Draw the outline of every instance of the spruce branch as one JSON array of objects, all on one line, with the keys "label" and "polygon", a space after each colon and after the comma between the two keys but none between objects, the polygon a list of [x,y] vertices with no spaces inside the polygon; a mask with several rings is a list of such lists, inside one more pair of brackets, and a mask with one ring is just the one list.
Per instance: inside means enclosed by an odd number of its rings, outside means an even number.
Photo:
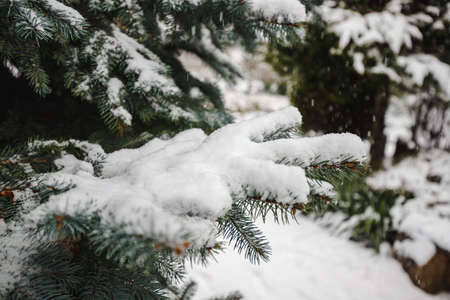
[{"label": "spruce branch", "polygon": [[315,194],[313,193],[308,196],[308,202],[306,203],[301,211],[305,214],[313,213],[313,212],[320,215],[327,211],[327,210],[335,208],[336,206],[337,201],[329,196],[321,194]]},{"label": "spruce branch", "polygon": [[[269,132],[263,133],[263,138],[262,142],[273,141],[273,140],[282,139],[287,139],[291,138],[298,137],[300,133],[300,130],[298,125],[294,125],[296,126],[279,127],[274,130]],[[255,138],[254,141],[258,142]]]},{"label": "spruce branch", "polygon": [[46,71],[41,67],[40,59],[36,54],[31,62],[25,66],[24,70],[24,75],[28,80],[34,89],[37,94],[41,96],[45,96],[51,92],[50,85],[49,87],[50,80],[48,75]]},{"label": "spruce branch", "polygon": [[199,248],[191,247],[186,249],[184,253],[182,258],[184,258],[186,262],[187,261],[188,261],[192,264],[201,264],[204,266],[206,266],[210,259],[215,259],[215,255],[219,254],[225,248],[222,242],[217,242],[212,246],[204,246]]},{"label": "spruce branch", "polygon": [[[140,163],[145,168],[138,175],[138,161],[123,162],[123,171],[102,163],[120,163],[122,155],[91,156],[97,151],[64,142],[38,143],[31,145],[22,153],[0,154],[0,204],[5,203],[7,214],[26,218],[25,214],[12,212],[21,200],[14,197],[24,190],[30,190],[37,205],[44,204],[30,214],[33,223],[23,222],[20,229],[29,233],[30,247],[23,251],[37,250],[31,259],[27,259],[21,282],[12,289],[18,299],[164,299],[167,291],[174,291],[173,284],[182,281],[186,261],[205,261],[222,249],[222,243],[216,242],[214,222],[219,215],[224,216],[217,220],[220,233],[253,263],[269,260],[271,249],[263,234],[254,224],[254,218],[272,213],[276,221],[286,222],[295,217],[296,210],[306,210],[309,203],[291,203],[302,197],[306,197],[307,183],[300,168],[290,168],[300,181],[292,180],[284,188],[268,176],[259,178],[261,166],[275,178],[278,171],[289,169],[272,163],[279,156],[259,164],[251,159],[257,154],[234,158],[227,157],[227,148],[220,154],[225,163],[217,166],[209,154],[230,141],[235,141],[235,153],[251,141],[261,144],[253,146],[263,148],[268,141],[291,138],[296,135],[300,114],[292,111],[266,122],[261,120],[248,127],[248,133],[236,139],[244,130],[238,128],[224,139],[199,153],[176,161],[169,155],[166,160],[174,166],[173,174],[180,175],[178,191],[187,191],[173,196],[176,202],[145,206],[137,200],[168,192],[155,183],[162,178],[161,187],[166,185],[164,174],[167,168],[163,167],[148,177],[156,191],[142,187],[142,195],[135,194],[136,180],[151,169]],[[288,22],[259,19],[264,13],[254,11],[250,3],[242,0],[168,1],[128,1],[126,6],[119,1],[74,1],[68,0],[0,1],[0,25],[0,56],[15,66],[39,96],[54,93],[47,98],[59,98],[63,107],[82,97],[84,106],[74,105],[75,110],[81,108],[82,119],[104,119],[84,132],[75,135],[98,141],[98,136],[117,147],[135,147],[151,138],[135,139],[147,131],[154,136],[166,131],[170,135],[185,128],[201,127],[207,134],[231,121],[221,101],[220,90],[212,83],[195,78],[183,66],[178,58],[181,50],[193,53],[225,79],[231,80],[240,75],[221,53],[228,46],[240,41],[248,49],[254,48],[260,37],[294,36],[299,28]],[[204,206],[210,193],[195,197],[194,209],[179,209],[193,190],[182,180],[191,175],[204,175],[203,169],[197,170],[198,162],[217,171],[219,176],[209,184],[210,176],[203,177],[208,187],[223,187],[224,194],[218,195],[219,214]],[[172,142],[159,140],[169,154],[187,144],[184,139],[200,144],[206,135],[198,130],[191,130],[186,136],[180,135]],[[224,178],[238,178],[258,191],[246,191],[235,197],[230,212],[224,212],[229,206],[230,194],[240,192],[240,184],[224,183]],[[181,299],[190,299],[194,284],[189,284],[181,294]],[[134,204],[140,215],[126,215],[128,204]],[[149,165],[156,166],[160,161],[152,152],[148,154]],[[65,138],[73,136],[72,132],[62,135],[43,132],[50,138]],[[78,186],[56,180],[61,177],[74,179]],[[241,299],[240,294],[233,294],[222,299]],[[186,174],[175,171],[180,166],[186,166]],[[291,204],[278,202],[277,195]],[[242,171],[235,167],[247,162]],[[92,108],[93,115],[83,115]],[[154,228],[150,227],[152,222],[159,222]],[[27,94],[17,93],[17,99]],[[266,188],[274,194],[265,194]],[[103,211],[93,211],[100,206]],[[253,184],[260,180],[265,184]]]},{"label": "spruce branch", "polygon": [[307,163],[299,159],[282,158],[276,162],[280,164],[299,166],[304,168],[307,178],[319,184],[322,182],[328,182],[334,185],[339,183],[346,179],[356,178],[354,176],[361,176],[367,173],[367,167],[359,161],[351,157],[345,157],[338,160],[331,161],[325,160],[320,160],[320,156],[317,156],[313,161]]},{"label": "spruce branch", "polygon": [[317,181],[326,181],[331,183],[337,180],[341,181],[347,178],[350,178],[355,176],[359,176],[365,172],[365,168],[360,162],[356,161],[351,158],[347,158],[337,162],[333,162],[325,161],[314,162],[305,169],[306,176],[311,179]]},{"label": "spruce branch", "polygon": [[97,103],[98,103],[98,107],[99,113],[105,124],[111,131],[122,136],[124,128],[122,123],[121,123],[119,118],[116,117],[112,112],[112,108],[107,99],[107,95],[103,95],[103,97],[100,97]]},{"label": "spruce branch", "polygon": [[48,242],[39,244],[33,253],[26,261],[27,271],[27,279],[17,283],[15,289],[10,292],[9,297],[13,299],[29,299],[23,295],[30,294],[35,296],[30,299],[85,299],[108,299],[115,298],[122,299],[131,297],[135,299],[154,299],[159,300],[166,299],[163,287],[154,276],[136,273],[120,267],[114,262],[92,253],[92,249],[82,241],[78,253],[75,253],[60,243]]},{"label": "spruce branch", "polygon": [[[34,238],[40,237],[50,240],[53,244],[61,246],[70,252],[72,256],[84,256],[83,251],[90,250],[86,255],[94,255],[95,259],[99,260],[103,260],[109,264],[113,264],[118,268],[125,270],[131,274],[136,272],[141,273],[146,276],[151,276],[163,286],[168,286],[170,282],[180,282],[184,275],[184,268],[181,259],[173,254],[173,250],[167,249],[163,249],[157,250],[153,241],[136,235],[131,235],[101,223],[98,214],[89,215],[81,214],[72,216],[49,213],[43,222],[39,223],[31,236]],[[96,279],[102,273],[98,270],[92,274],[92,280],[98,280]],[[92,289],[82,292],[88,294],[92,292]],[[133,281],[129,279],[130,285]],[[106,286],[104,290],[108,290]]]},{"label": "spruce branch", "polygon": [[264,223],[269,213],[273,216],[275,222],[278,223],[288,224],[292,218],[292,220],[296,221],[294,208],[299,209],[304,204],[300,203],[288,204],[277,201],[276,197],[270,193],[263,195],[254,190],[250,190],[248,186],[244,186],[242,192],[233,196],[235,203],[244,209],[247,214],[254,220],[258,219],[260,216]]},{"label": "spruce branch", "polygon": [[245,253],[245,258],[249,259],[251,263],[259,264],[261,260],[267,262],[271,253],[271,248],[263,234],[256,226],[253,222],[235,202],[228,213],[223,217],[218,220],[219,231],[230,243],[234,243],[234,247],[240,254],[243,250]]}]

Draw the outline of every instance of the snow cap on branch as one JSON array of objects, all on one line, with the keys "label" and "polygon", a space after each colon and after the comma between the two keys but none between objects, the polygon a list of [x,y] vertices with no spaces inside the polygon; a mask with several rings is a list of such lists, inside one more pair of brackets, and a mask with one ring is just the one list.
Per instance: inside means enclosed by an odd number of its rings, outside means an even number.
[{"label": "snow cap on branch", "polygon": [[[208,136],[199,129],[187,130],[166,141],[155,139],[138,149],[123,149],[107,155],[102,177],[94,177],[93,170],[84,167],[72,155],[66,155],[57,162],[63,169],[51,175],[49,181],[63,180],[72,182],[77,186],[63,194],[52,196],[49,202],[36,210],[33,215],[37,219],[50,212],[71,215],[99,210],[103,221],[110,225],[119,226],[129,234],[138,234],[170,246],[175,246],[187,241],[198,247],[213,243],[217,235],[215,221],[229,211],[234,200],[233,196],[243,192],[252,193],[286,204],[306,202],[310,190],[304,170],[317,156],[332,162],[350,156],[357,160],[362,160],[365,152],[365,146],[359,138],[351,134],[327,135],[323,137],[279,139],[274,141],[264,141],[271,132],[290,129],[300,124],[301,116],[296,108],[290,107],[251,120],[225,126]],[[283,158],[303,160],[302,167],[295,165],[286,165],[279,162]]]},{"label": "snow cap on branch", "polygon": [[412,48],[412,39],[422,39],[422,34],[416,24],[422,21],[432,22],[431,18],[424,19],[417,16],[408,16],[401,14],[398,7],[402,3],[396,3],[399,1],[393,0],[388,6],[387,10],[380,12],[376,12],[364,14],[348,9],[337,7],[335,2],[329,1],[316,10],[324,20],[331,25],[330,30],[339,36],[339,47],[344,48],[348,46],[351,41],[360,46],[373,43],[386,43],[394,53],[399,53],[402,47]]},{"label": "snow cap on branch", "polygon": [[415,54],[417,55],[404,56],[400,56],[397,61],[400,66],[404,67],[406,71],[411,77],[412,83],[417,85],[422,86],[426,77],[430,75],[437,81],[440,87],[444,94],[444,98],[450,101],[450,65],[443,62],[434,56],[425,54]]},{"label": "snow cap on branch", "polygon": [[285,16],[292,22],[298,22],[305,21],[306,17],[306,10],[304,5],[302,5],[300,1],[296,0],[255,0],[251,1],[253,9],[262,11],[265,17],[272,18],[280,15]]},{"label": "snow cap on branch", "polygon": [[68,6],[67,6],[60,2],[55,0],[46,0],[45,2],[48,6],[50,10],[57,14],[65,20],[70,23],[71,26],[75,27],[80,30],[86,25],[86,21],[82,15],[76,10]]}]

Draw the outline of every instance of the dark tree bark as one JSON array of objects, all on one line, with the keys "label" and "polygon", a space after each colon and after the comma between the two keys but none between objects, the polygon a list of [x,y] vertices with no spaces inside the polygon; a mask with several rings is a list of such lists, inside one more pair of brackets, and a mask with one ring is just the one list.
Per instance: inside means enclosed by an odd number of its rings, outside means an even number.
[{"label": "dark tree bark", "polygon": [[381,91],[376,95],[374,106],[374,121],[372,125],[371,135],[373,140],[370,151],[370,156],[371,158],[370,163],[373,169],[377,170],[381,168],[384,157],[384,153],[386,144],[386,135],[384,134],[385,122],[385,117],[389,102],[390,93],[388,84],[384,84]]}]

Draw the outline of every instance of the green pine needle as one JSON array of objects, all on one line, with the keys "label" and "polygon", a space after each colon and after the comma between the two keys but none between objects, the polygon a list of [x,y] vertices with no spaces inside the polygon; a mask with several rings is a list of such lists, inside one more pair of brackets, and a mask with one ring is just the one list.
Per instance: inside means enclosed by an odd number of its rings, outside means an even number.
[{"label": "green pine needle", "polygon": [[249,259],[251,263],[259,264],[262,260],[267,262],[271,253],[271,247],[261,231],[256,226],[253,222],[237,204],[233,204],[231,210],[224,217],[219,220],[219,231],[230,243],[234,243],[234,248],[239,253],[244,252],[245,258]]}]

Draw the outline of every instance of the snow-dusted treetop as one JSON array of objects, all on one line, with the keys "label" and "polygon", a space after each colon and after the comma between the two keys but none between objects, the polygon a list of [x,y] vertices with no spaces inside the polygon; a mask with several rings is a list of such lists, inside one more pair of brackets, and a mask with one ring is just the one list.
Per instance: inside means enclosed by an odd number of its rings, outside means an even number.
[{"label": "snow-dusted treetop", "polygon": [[217,235],[216,220],[230,210],[232,203],[244,195],[257,196],[263,199],[273,199],[286,205],[306,202],[310,189],[304,169],[319,159],[323,161],[338,162],[350,157],[357,161],[363,161],[365,154],[365,146],[357,136],[350,134],[331,134],[319,137],[266,140],[270,133],[289,129],[300,125],[301,117],[296,108],[289,107],[280,111],[240,123],[228,125],[207,136],[201,129],[192,129],[180,133],[170,140],[153,139],[139,149],[124,149],[106,155],[99,146],[88,147],[89,155],[94,157],[99,153],[106,156],[102,177],[94,176],[92,165],[84,161],[77,160],[73,155],[66,155],[55,162],[62,168],[59,172],[49,174],[48,182],[53,185],[62,180],[77,185],[73,189],[50,198],[49,202],[39,207],[29,216],[36,222],[49,212],[64,215],[86,214],[99,209],[103,222],[115,226],[119,226],[129,234],[138,234],[172,247],[188,242],[197,247],[214,244]]},{"label": "snow-dusted treetop", "polygon": [[[332,51],[346,49],[353,53],[355,70],[361,73],[368,72],[385,74],[393,81],[405,83],[410,86],[422,86],[425,77],[429,75],[436,80],[444,98],[450,100],[450,66],[437,58],[434,54],[422,53],[416,53],[414,43],[424,38],[424,28],[431,26],[434,30],[448,30],[450,9],[449,5],[443,8],[428,6],[426,10],[410,14],[404,14],[404,8],[412,1],[391,0],[382,11],[369,12],[365,14],[343,7],[339,1],[328,1],[315,10],[328,25],[328,29],[339,37],[339,48]],[[385,44],[395,55],[394,61],[390,63],[377,47]],[[368,58],[376,62],[375,66],[367,67],[364,63],[364,58]],[[402,67],[407,76],[398,72],[398,67]],[[369,51],[361,50],[368,47]]]}]

